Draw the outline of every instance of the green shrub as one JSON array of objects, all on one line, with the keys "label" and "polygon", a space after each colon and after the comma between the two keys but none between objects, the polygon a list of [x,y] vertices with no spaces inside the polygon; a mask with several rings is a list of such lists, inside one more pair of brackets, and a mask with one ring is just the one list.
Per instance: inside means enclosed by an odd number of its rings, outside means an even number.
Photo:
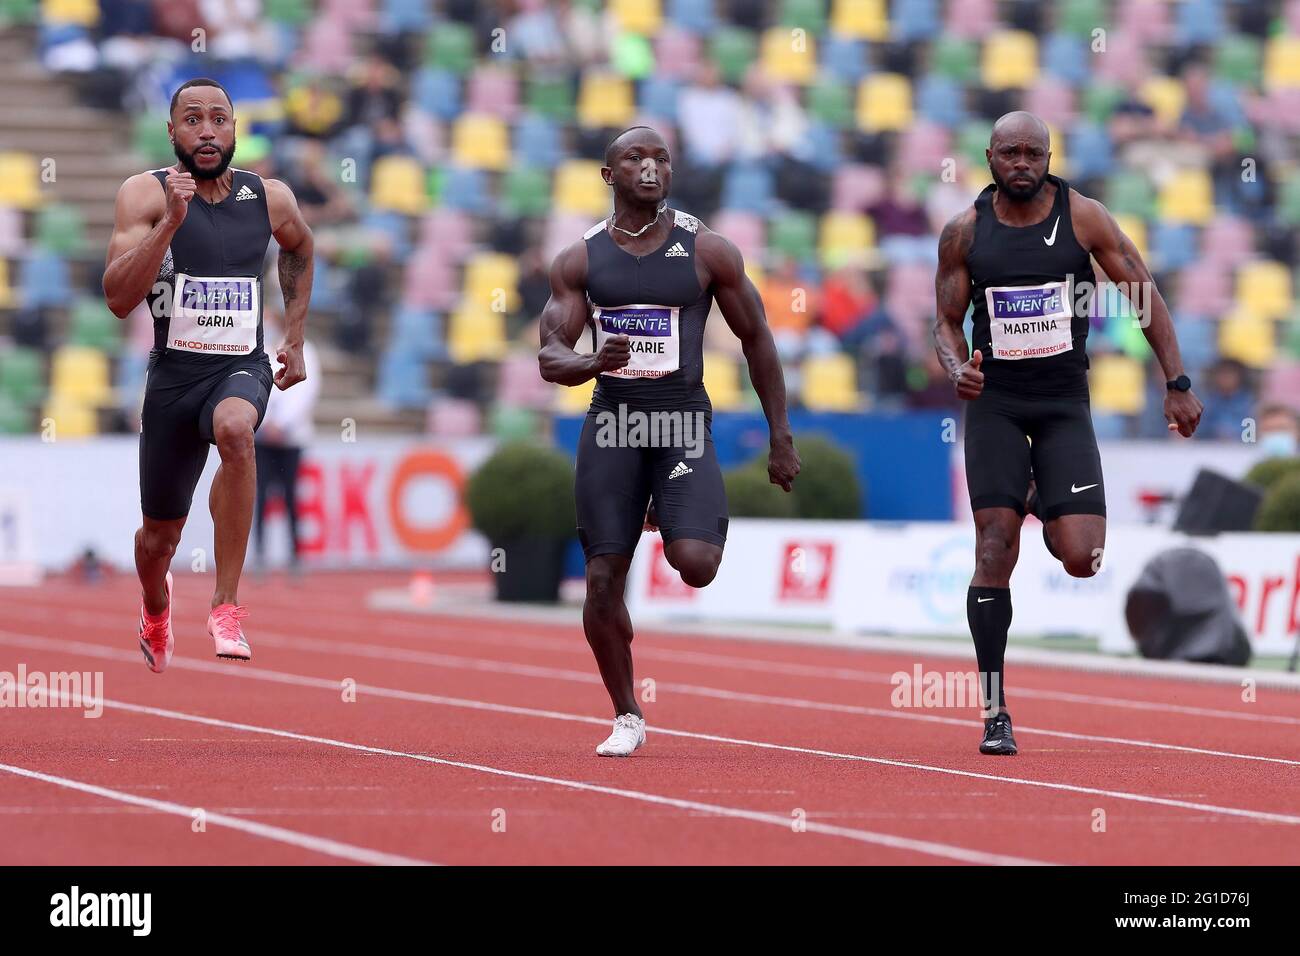
[{"label": "green shrub", "polygon": [[574,468],[567,456],[560,452],[528,441],[516,441],[502,444],[468,480],[464,498],[474,527],[495,544],[517,538],[536,537],[566,539],[576,534],[576,520],[574,500]]},{"label": "green shrub", "polygon": [[1255,518],[1255,530],[1270,532],[1300,532],[1300,471],[1293,471],[1275,481],[1266,493]]},{"label": "green shrub", "polygon": [[[794,483],[793,489],[798,517],[810,519],[835,519],[854,520],[862,517],[861,487],[852,456],[841,447],[825,436],[812,434],[798,437],[795,443],[801,459],[801,470]],[[767,469],[765,455],[762,468]]]},{"label": "green shrub", "polygon": [[738,518],[797,518],[795,497],[770,482],[764,463],[760,468],[751,463],[727,470],[723,475],[730,516]]},{"label": "green shrub", "polygon": [[1300,457],[1272,457],[1259,462],[1248,471],[1245,477],[1245,481],[1267,491],[1281,478],[1300,468]]}]

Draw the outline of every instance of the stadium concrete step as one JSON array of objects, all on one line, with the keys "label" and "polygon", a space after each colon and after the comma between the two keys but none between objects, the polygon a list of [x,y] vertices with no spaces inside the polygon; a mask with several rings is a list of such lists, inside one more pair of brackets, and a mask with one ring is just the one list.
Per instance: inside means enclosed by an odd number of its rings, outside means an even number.
[{"label": "stadium concrete step", "polygon": [[341,424],[346,418],[356,422],[358,439],[365,434],[419,434],[425,430],[426,416],[424,410],[394,409],[384,404],[371,395],[357,398],[322,397],[317,406],[315,417],[316,426],[322,435],[341,428]]}]

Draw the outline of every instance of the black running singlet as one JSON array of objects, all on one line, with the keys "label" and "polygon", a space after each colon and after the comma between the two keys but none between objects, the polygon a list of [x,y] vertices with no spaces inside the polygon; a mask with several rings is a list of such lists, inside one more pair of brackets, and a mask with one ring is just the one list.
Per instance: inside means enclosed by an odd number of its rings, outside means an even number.
[{"label": "black running singlet", "polygon": [[974,238],[966,259],[972,285],[973,325],[972,348],[981,350],[986,386],[1030,396],[1088,398],[1086,341],[1089,329],[1089,313],[1096,282],[1090,255],[1075,238],[1069,206],[1069,183],[1051,174],[1047,179],[1057,187],[1053,207],[1045,221],[1025,227],[1011,227],[999,222],[991,204],[997,186],[990,184],[975,201],[976,219]]},{"label": "black running singlet", "polygon": [[[182,225],[173,236],[155,284],[147,296],[155,327],[154,353],[168,352],[170,362],[212,365],[263,351],[262,302],[263,261],[272,235],[264,183],[256,174],[232,168],[233,178],[229,195],[215,205],[194,194]],[[169,169],[152,171],[164,189]]]},{"label": "black running singlet", "polygon": [[598,375],[593,407],[612,407],[620,403],[641,407],[672,408],[709,407],[709,401],[703,386],[703,335],[713,298],[709,291],[701,288],[695,265],[695,241],[701,223],[695,217],[673,210],[673,226],[662,247],[639,257],[626,251],[611,238],[603,221],[584,234],[588,256],[587,293],[591,310],[589,321],[594,350],[598,351],[610,336],[624,334],[630,338],[631,356],[627,367]]}]

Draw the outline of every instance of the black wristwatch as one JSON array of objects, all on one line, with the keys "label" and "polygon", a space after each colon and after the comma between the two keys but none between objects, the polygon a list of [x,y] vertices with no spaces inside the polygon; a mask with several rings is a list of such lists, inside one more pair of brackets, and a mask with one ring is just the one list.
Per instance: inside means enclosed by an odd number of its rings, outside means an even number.
[{"label": "black wristwatch", "polygon": [[1166,383],[1167,390],[1185,392],[1190,391],[1191,387],[1191,379],[1185,374],[1179,376],[1175,379]]}]

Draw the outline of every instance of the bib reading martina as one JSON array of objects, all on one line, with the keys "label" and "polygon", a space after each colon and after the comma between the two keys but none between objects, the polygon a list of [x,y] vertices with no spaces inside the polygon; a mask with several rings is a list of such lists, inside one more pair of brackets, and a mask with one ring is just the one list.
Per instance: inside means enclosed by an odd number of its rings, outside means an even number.
[{"label": "bib reading martina", "polygon": [[[263,351],[262,304],[262,277],[266,251],[272,235],[264,185],[258,175],[231,167],[233,178],[230,193],[218,203],[209,203],[196,195],[191,199],[185,220],[172,238],[155,283],[147,298],[155,326],[154,351],[176,353],[186,361],[210,363]],[[164,187],[169,168],[151,171]]]},{"label": "bib reading martina", "polygon": [[1047,176],[1057,189],[1051,212],[1042,222],[1023,227],[1007,226],[998,220],[991,205],[996,186],[990,184],[975,201],[976,227],[967,262],[972,284],[973,347],[982,351],[986,387],[1040,397],[1088,398],[1086,343],[1095,278],[1090,255],[1075,239],[1070,213],[1068,182],[1052,175]]}]

